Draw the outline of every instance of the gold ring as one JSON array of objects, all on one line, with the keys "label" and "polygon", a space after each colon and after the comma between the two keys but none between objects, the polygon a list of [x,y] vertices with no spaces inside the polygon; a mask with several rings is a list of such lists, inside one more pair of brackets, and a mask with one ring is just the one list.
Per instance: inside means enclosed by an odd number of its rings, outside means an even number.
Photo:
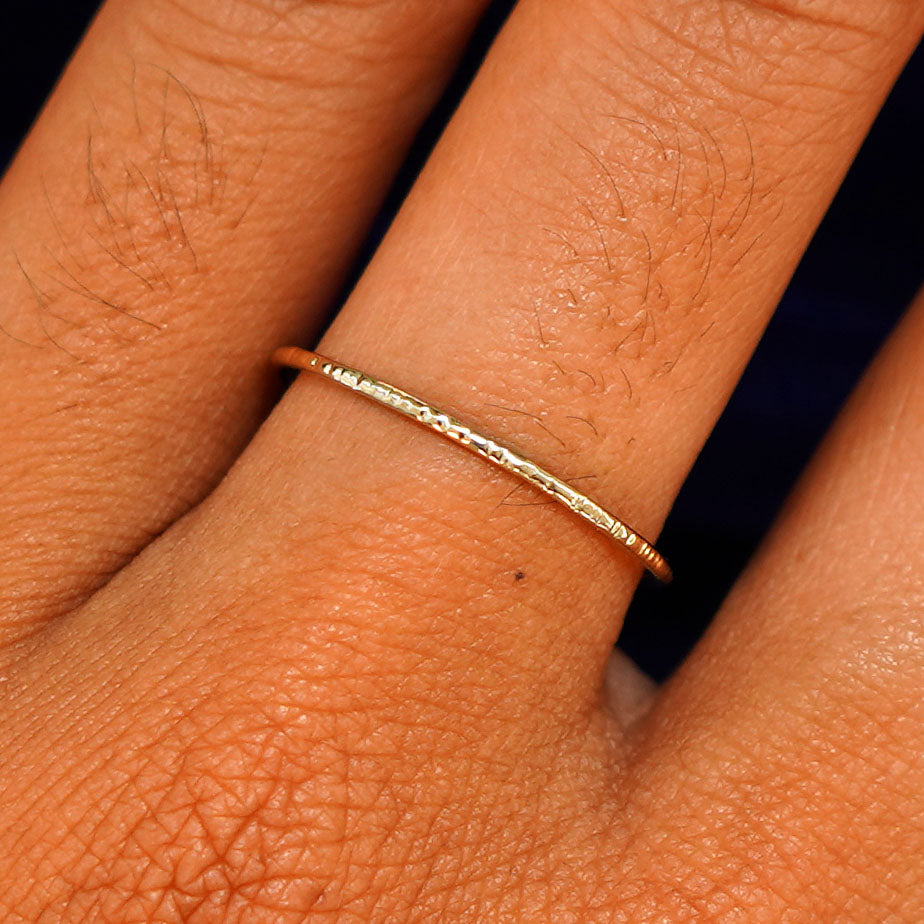
[{"label": "gold ring", "polygon": [[585,495],[517,452],[482,434],[424,401],[394,386],[311,351],[295,347],[283,347],[274,352],[272,360],[275,364],[318,374],[381,404],[441,434],[546,493],[608,535],[643,562],[646,568],[665,584],[673,578],[670,567],[654,546],[626,524]]}]

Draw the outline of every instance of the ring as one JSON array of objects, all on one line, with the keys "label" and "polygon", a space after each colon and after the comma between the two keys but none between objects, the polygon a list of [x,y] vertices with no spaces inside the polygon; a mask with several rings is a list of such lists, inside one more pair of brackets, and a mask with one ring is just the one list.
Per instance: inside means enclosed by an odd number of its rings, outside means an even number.
[{"label": "ring", "polygon": [[666,583],[672,579],[671,568],[652,544],[622,521],[572,486],[553,475],[526,457],[486,436],[422,400],[394,386],[314,352],[295,347],[282,347],[273,353],[272,362],[277,365],[318,374],[381,404],[439,433],[544,492],[608,535],[639,559],[656,578]]}]

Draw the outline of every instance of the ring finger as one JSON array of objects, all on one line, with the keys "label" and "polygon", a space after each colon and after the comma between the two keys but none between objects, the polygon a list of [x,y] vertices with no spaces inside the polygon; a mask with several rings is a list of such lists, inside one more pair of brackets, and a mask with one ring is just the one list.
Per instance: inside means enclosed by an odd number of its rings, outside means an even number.
[{"label": "ring finger", "polygon": [[[654,534],[735,383],[804,248],[892,81],[917,40],[924,12],[902,3],[829,4],[809,16],[796,7],[742,3],[594,3],[521,3],[373,263],[318,349],[430,400],[483,430],[501,436],[648,535]],[[567,512],[384,412],[317,380],[305,380],[278,411],[205,520],[254,507],[250,487],[256,482],[274,510],[265,534],[299,536],[277,567],[297,584],[307,556],[337,554],[325,576],[365,574],[370,583],[401,587],[401,609],[425,613],[464,601],[510,623],[495,627],[498,648],[513,646],[525,678],[538,674],[574,693],[557,701],[567,710],[596,696],[606,659],[640,568]],[[370,533],[384,544],[404,540],[401,555],[370,556]],[[363,539],[331,544],[351,524]],[[565,623],[570,642],[561,645],[562,613],[577,610]],[[381,606],[398,605],[383,592]]]}]

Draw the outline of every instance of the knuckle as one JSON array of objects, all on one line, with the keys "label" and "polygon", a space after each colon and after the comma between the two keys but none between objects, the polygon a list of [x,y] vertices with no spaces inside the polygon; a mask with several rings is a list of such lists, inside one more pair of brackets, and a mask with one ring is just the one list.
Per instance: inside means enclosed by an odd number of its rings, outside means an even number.
[{"label": "knuckle", "polygon": [[[289,184],[292,169],[322,137],[341,143],[344,157],[370,158],[376,154],[361,143],[373,102],[387,113],[391,97],[416,86],[404,80],[380,79],[383,64],[415,42],[407,34],[423,26],[416,20],[450,20],[444,13],[413,17],[411,4],[390,0],[285,3],[255,0],[201,4],[178,0],[159,0],[138,8],[138,37],[114,65],[106,86],[93,89],[85,139],[63,151],[42,182],[49,238],[41,253],[22,240],[10,272],[18,278],[25,311],[17,313],[15,323],[0,320],[19,340],[58,347],[70,358],[85,360],[114,353],[111,347],[157,337],[206,285],[212,300],[235,302],[241,282],[261,267],[258,251],[271,252],[282,206],[278,190]],[[224,254],[243,251],[254,256],[228,268]],[[246,249],[239,241],[242,224],[250,238]]]},{"label": "knuckle", "polygon": [[[828,25],[814,30],[797,1],[750,6],[746,0],[664,5],[598,0],[575,15],[557,5],[546,38],[561,71],[557,86],[566,88],[569,108],[555,110],[556,155],[547,159],[566,166],[564,208],[551,207],[542,254],[558,276],[551,286],[557,315],[567,314],[582,343],[597,343],[601,362],[626,359],[633,379],[640,372],[652,378],[673,372],[683,354],[694,355],[708,318],[705,311],[732,279],[758,293],[766,290],[761,254],[780,245],[773,242],[785,216],[803,208],[818,186],[817,160],[851,133],[857,92],[869,92],[869,49],[859,52],[856,34]],[[526,193],[535,199],[536,180],[529,176]]]},{"label": "knuckle", "polygon": [[[702,332],[699,319],[723,281],[756,254],[774,216],[772,194],[777,178],[752,144],[749,123],[718,118],[636,113],[629,109],[596,115],[565,143],[572,151],[560,160],[570,165],[560,200],[569,207],[555,211],[544,226],[543,258],[555,269],[552,296],[580,332],[582,344],[593,343],[602,363],[618,362],[625,371],[628,400],[640,373],[652,379],[671,373],[694,336]],[[608,140],[579,143],[579,137]]]},{"label": "knuckle", "polygon": [[[830,920],[851,906],[856,920],[878,920],[892,914],[902,917],[901,888],[893,874],[897,855],[907,870],[898,878],[909,884],[920,877],[924,838],[920,830],[922,764],[919,737],[912,730],[920,726],[919,679],[892,686],[890,696],[875,681],[861,686],[824,672],[823,658],[814,658],[811,671],[820,670],[825,681],[815,680],[799,702],[787,698],[774,707],[772,719],[744,717],[727,728],[692,734],[673,763],[662,767],[636,792],[633,816],[638,819],[642,864],[656,871],[655,880],[684,883],[684,894],[704,907],[734,908],[748,921],[762,913],[775,920],[789,909],[814,920]],[[818,869],[827,870],[823,885],[814,881]],[[878,673],[867,663],[865,673]],[[677,787],[678,770],[684,782]]]},{"label": "knuckle", "polygon": [[[193,278],[220,287],[223,275],[216,273],[214,257],[237,231],[255,194],[251,184],[262,164],[262,151],[245,139],[232,145],[215,130],[202,100],[174,74],[149,65],[132,78],[134,136],[126,140],[120,125],[125,119],[117,103],[98,105],[82,150],[64,153],[64,163],[43,185],[43,208],[55,233],[39,252],[32,248],[15,255],[23,300],[32,301],[38,311],[20,313],[29,320],[16,325],[20,337],[56,347],[67,357],[90,361],[110,353],[110,345],[140,342],[162,332],[169,325],[171,308]],[[259,240],[260,227],[249,227]]]},{"label": "knuckle", "polygon": [[405,921],[416,901],[438,900],[446,879],[431,883],[427,876],[434,856],[460,893],[472,874],[464,858],[481,847],[481,831],[490,826],[499,786],[492,779],[503,760],[478,751],[475,732],[443,705],[429,706],[408,689],[415,685],[408,677],[393,685],[382,680],[387,672],[356,666],[356,655],[336,668],[302,649],[282,655],[289,641],[274,651],[272,674],[248,641],[247,653],[228,654],[225,664],[233,680],[212,680],[206,687],[170,684],[105,746],[105,758],[90,756],[91,774],[76,769],[64,795],[57,791],[57,817],[73,819],[29,851],[41,851],[40,865],[53,872],[30,884],[27,895],[10,896],[27,920],[111,920],[156,920],[164,924],[255,921],[301,924],[342,914],[348,919]]},{"label": "knuckle", "polygon": [[918,6],[915,0],[886,0],[882,2],[868,2],[853,0],[775,0],[719,0],[719,2],[747,13],[751,13],[780,22],[856,33],[875,34],[882,31],[892,32],[907,21],[907,14]]},{"label": "knuckle", "polygon": [[443,17],[437,4],[433,9],[414,10],[417,4],[394,0],[240,0],[200,3],[189,0],[161,0],[143,12],[146,31],[158,42],[193,59],[213,65],[219,62],[225,72],[236,71],[248,78],[266,78],[271,84],[320,90],[341,86],[354,86],[374,77],[356,65],[360,63],[373,70],[375,63],[389,61],[398,47],[405,48],[426,24],[438,26]]},{"label": "knuckle", "polygon": [[377,790],[375,778],[365,778],[360,761],[351,760],[327,735],[333,723],[315,714],[305,726],[284,716],[291,706],[278,702],[258,708],[200,708],[135,750],[134,760],[117,762],[105,808],[80,834],[72,832],[67,846],[57,850],[66,871],[49,881],[35,920],[55,907],[68,909],[62,920],[155,920],[163,922],[248,921],[303,922],[314,913],[331,913],[347,898],[360,903],[371,886],[371,866],[344,863],[346,853],[369,857],[373,845],[350,829],[350,818],[361,814],[374,831],[387,832],[391,823],[386,802],[373,806],[364,794]]}]

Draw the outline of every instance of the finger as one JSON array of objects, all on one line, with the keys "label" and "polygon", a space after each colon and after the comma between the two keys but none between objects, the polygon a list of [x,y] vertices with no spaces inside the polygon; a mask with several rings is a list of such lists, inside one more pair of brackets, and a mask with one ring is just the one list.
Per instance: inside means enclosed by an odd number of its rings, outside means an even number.
[{"label": "finger", "polygon": [[[638,1],[617,9],[596,0],[579,7],[530,3],[518,7],[379,253],[320,346],[322,352],[421,396],[478,429],[502,437],[549,470],[585,491],[646,536],[654,535],[753,347],[802,250],[922,24],[924,10],[906,5],[854,4],[840,21],[834,4],[811,16],[756,5],[701,7]],[[372,623],[395,611],[426,624],[456,612],[490,673],[485,648],[518,664],[525,696],[556,688],[558,706],[569,714],[596,700],[610,649],[640,569],[634,560],[571,514],[453,446],[313,376],[299,383],[202,519],[202,542],[226,520],[257,515],[260,527],[229,549],[224,573],[285,537],[286,554],[272,556],[278,582],[315,587],[322,572],[327,593],[356,592],[358,573],[374,597],[364,617]],[[676,69],[695,50],[697,67]]]},{"label": "finger", "polygon": [[0,532],[0,602],[21,628],[75,604],[213,485],[255,427],[274,389],[261,360],[278,341],[316,331],[411,136],[440,88],[483,0],[295,4],[287,13],[275,3],[110,0],[100,13],[0,188],[0,283],[6,296],[0,315],[0,417],[4,438],[0,467],[4,490]]},{"label": "finger", "polygon": [[[687,818],[687,835],[694,840],[703,829],[723,849],[710,860],[719,870],[736,844],[761,842],[764,861],[755,889],[772,881],[775,894],[815,903],[821,920],[839,897],[850,897],[853,920],[918,920],[924,912],[919,885],[924,874],[924,837],[920,823],[924,785],[924,708],[920,694],[924,680],[924,534],[920,513],[924,506],[924,376],[919,359],[924,345],[924,301],[922,297],[874,363],[800,482],[775,527],[730,596],[710,631],[672,682],[647,724],[645,758],[637,771],[647,779],[646,796],[664,817]],[[706,811],[692,818],[693,792],[721,793],[721,813]],[[680,758],[695,776],[680,793],[668,779]],[[806,896],[804,872],[825,869],[824,888]]]}]

